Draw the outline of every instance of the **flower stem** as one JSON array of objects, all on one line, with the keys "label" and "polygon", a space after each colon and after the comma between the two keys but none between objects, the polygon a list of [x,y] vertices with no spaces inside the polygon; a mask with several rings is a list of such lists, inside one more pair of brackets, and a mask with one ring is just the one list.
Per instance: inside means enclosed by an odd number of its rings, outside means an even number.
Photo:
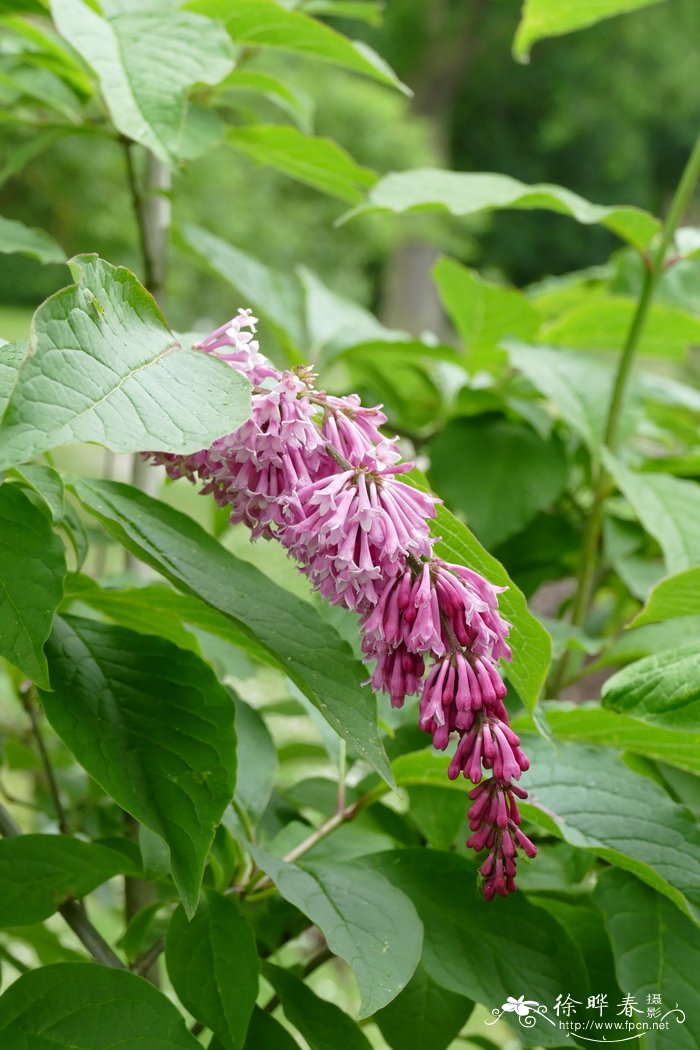
[{"label": "flower stem", "polygon": [[[604,447],[613,453],[618,446],[620,425],[627,387],[634,358],[644,331],[657,286],[663,272],[667,253],[678,225],[687,209],[700,177],[700,134],[687,162],[677,187],[656,248],[649,262],[636,308],[619,359],[607,414],[603,440]],[[592,598],[602,529],[604,505],[612,489],[611,479],[599,460],[593,467],[593,501],[587,518],[582,545],[582,555],[570,620],[573,625],[580,626],[586,617]],[[550,695],[556,698],[564,683],[571,653],[564,652],[551,678]]]}]

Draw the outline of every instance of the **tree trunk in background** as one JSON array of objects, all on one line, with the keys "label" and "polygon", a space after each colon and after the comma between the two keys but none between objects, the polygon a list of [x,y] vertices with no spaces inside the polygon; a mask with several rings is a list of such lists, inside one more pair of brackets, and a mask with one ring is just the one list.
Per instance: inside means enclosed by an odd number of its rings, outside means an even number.
[{"label": "tree trunk in background", "polygon": [[[411,85],[414,91],[412,110],[419,117],[426,118],[429,122],[436,163],[443,168],[451,167],[450,131],[452,111],[478,45],[475,30],[487,0],[472,0],[464,5],[458,25],[454,26],[447,0],[431,0],[429,40],[423,62]],[[384,272],[380,313],[382,322],[390,327],[405,329],[415,336],[429,330],[443,339],[448,337],[449,329],[430,273],[439,253],[435,247],[415,239],[407,239],[395,249],[387,261]]]}]

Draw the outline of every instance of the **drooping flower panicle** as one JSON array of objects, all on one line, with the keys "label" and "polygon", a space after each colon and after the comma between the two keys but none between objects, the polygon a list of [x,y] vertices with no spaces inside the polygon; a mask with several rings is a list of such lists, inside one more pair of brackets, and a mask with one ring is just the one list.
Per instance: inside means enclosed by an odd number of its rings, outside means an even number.
[{"label": "drooping flower panicle", "polygon": [[527,793],[516,783],[529,764],[510,725],[504,702],[506,688],[497,668],[501,659],[511,659],[507,625],[498,612],[498,589],[472,569],[435,557],[430,527],[438,500],[400,479],[414,464],[402,462],[397,439],[387,438],[380,429],[387,421],[380,406],[366,407],[355,394],[339,398],[315,388],[315,376],[308,367],[280,372],[262,355],[255,335],[257,320],[247,309],[194,346],[215,355],[248,378],[252,387],[252,415],[241,427],[193,455],[149,454],[153,462],[164,465],[169,476],[203,482],[202,492],[229,509],[231,523],[245,523],[254,538],[278,539],[324,599],[358,613],[364,659],[373,666],[369,680],[375,690],[387,692],[394,707],[401,707],[407,696],[419,696],[419,723],[440,750],[457,741],[447,774],[453,779],[463,776],[472,782],[468,847],[489,852],[480,869],[486,899],[514,891],[517,854],[533,857],[537,849],[522,831],[517,801]]}]

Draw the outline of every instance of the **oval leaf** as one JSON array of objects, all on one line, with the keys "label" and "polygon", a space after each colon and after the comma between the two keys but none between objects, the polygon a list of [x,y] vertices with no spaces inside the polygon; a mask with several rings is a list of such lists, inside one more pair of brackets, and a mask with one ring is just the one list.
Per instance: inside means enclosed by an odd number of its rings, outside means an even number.
[{"label": "oval leaf", "polygon": [[572,845],[586,850],[630,872],[670,899],[696,922],[700,921],[700,832],[690,810],[671,801],[666,792],[651,780],[634,772],[624,765],[614,752],[574,743],[551,745],[539,737],[527,735],[524,746],[532,765],[521,779],[531,798],[522,804],[523,814]]},{"label": "oval leaf", "polygon": [[497,209],[516,209],[520,210],[543,209],[567,215],[583,224],[601,224],[639,249],[646,247],[659,229],[659,222],[647,212],[633,207],[606,207],[593,204],[569,190],[555,185],[545,184],[528,185],[506,175],[497,173],[468,173],[431,169],[417,169],[408,171],[391,173],[381,178],[370,191],[365,202],[348,213],[344,219],[371,211],[402,213],[415,211],[442,210],[457,216],[464,216]]},{"label": "oval leaf", "polygon": [[634,627],[654,622],[700,614],[700,566],[661,580],[650,592],[646,605],[629,626]]},{"label": "oval leaf", "polygon": [[27,255],[43,263],[66,263],[66,258],[65,252],[55,240],[42,230],[35,228],[30,228],[18,221],[0,217],[0,253],[11,254],[17,253]]},{"label": "oval leaf", "polygon": [[115,875],[122,873],[138,874],[123,853],[100,845],[58,835],[28,834],[0,840],[0,927],[21,926],[40,922],[52,915],[67,900],[84,896]]},{"label": "oval leaf", "polygon": [[629,713],[643,720],[666,727],[700,731],[700,652],[696,643],[689,644],[646,657],[627,666],[608,679],[603,686],[602,697],[604,705],[614,710]]},{"label": "oval leaf", "polygon": [[179,453],[195,452],[241,424],[249,415],[249,385],[241,375],[222,362],[206,354],[180,349],[153,299],[126,268],[112,266],[91,254],[71,260],[70,266],[77,283],[51,296],[37,311],[33,320],[32,351],[21,371],[0,429],[0,469],[11,466],[47,449],[72,441],[96,441],[115,452],[134,452],[150,448]]},{"label": "oval leaf", "polygon": [[226,1050],[238,1050],[242,1048],[258,992],[259,962],[253,930],[234,899],[209,891],[191,922],[181,907],[174,913],[169,926],[166,944],[166,963],[169,977],[181,1002],[201,1022],[213,1031]]},{"label": "oval leaf", "polygon": [[513,50],[516,57],[527,59],[532,45],[540,39],[566,34],[579,29],[589,27],[606,18],[632,11],[660,2],[660,0],[567,0],[566,4],[559,0],[525,0],[522,17],[515,38]]},{"label": "oval leaf", "polygon": [[162,639],[79,618],[57,618],[47,650],[53,692],[41,694],[49,722],[81,764],[120,806],[165,840],[169,848],[173,876],[188,914],[194,912],[207,856],[216,827],[232,797],[235,779],[234,703],[204,661]]},{"label": "oval leaf", "polygon": [[391,1001],[409,981],[420,958],[422,939],[422,927],[411,902],[382,876],[356,863],[347,863],[342,868],[328,865],[301,868],[252,847],[253,858],[275,883],[281,895],[300,910],[321,929],[331,950],[346,961],[356,975],[362,998],[360,1017],[367,1017]]},{"label": "oval leaf", "polygon": [[[526,988],[528,997],[543,1002],[553,1002],[561,990],[561,976],[564,972],[571,987],[585,990],[587,981],[580,955],[563,930],[555,921],[519,893],[498,901],[497,908],[480,898],[475,888],[476,866],[464,858],[451,853],[426,849],[405,849],[366,858],[365,863],[385,876],[411,899],[423,921],[425,930],[422,966],[434,983],[458,995],[467,996],[492,1009]],[[542,1025],[530,1033],[518,1026],[517,1036],[528,1046],[561,1045],[561,1033]]]},{"label": "oval leaf", "polygon": [[279,667],[294,681],[340,735],[385,778],[392,779],[376,724],[376,702],[371,690],[363,688],[364,668],[353,658],[350,648],[312,606],[274,583],[250,564],[234,556],[190,518],[125,484],[75,479],[72,484],[81,502],[96,516],[112,536],[184,591],[195,594],[225,615],[269,653]]},{"label": "oval leaf", "polygon": [[200,1045],[190,1034],[179,1011],[165,996],[145,980],[130,973],[89,963],[58,963],[24,974],[0,998],[0,1045],[6,1050],[93,1050],[100,1050],[201,1050]]},{"label": "oval leaf", "polygon": [[16,485],[5,484],[0,487],[0,652],[41,687],[48,688],[49,683],[47,667],[43,649],[50,632],[53,615],[62,598],[66,566],[63,544],[53,531],[47,518]]},{"label": "oval leaf", "polygon": [[124,135],[147,147],[166,163],[177,157],[181,146],[188,90],[196,83],[216,84],[233,68],[230,42],[222,27],[209,19],[168,5],[139,11],[136,4],[118,11],[111,18],[103,18],[88,4],[78,0],[51,0],[51,10],[57,29],[98,75],[104,98],[115,126]]}]

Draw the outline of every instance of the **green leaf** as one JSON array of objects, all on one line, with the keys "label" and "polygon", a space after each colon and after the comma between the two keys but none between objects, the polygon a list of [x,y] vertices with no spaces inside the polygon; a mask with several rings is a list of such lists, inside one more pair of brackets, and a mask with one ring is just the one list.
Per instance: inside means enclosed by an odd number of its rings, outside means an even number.
[{"label": "green leaf", "polygon": [[628,626],[637,627],[645,624],[687,616],[700,614],[700,566],[677,574],[662,580],[652,589],[642,610]]},{"label": "green leaf", "polygon": [[[593,301],[587,302],[562,315],[552,322],[543,326],[540,332],[540,340],[548,344],[586,350],[607,350],[619,352],[624,343],[637,307],[637,301],[631,298],[597,296]],[[662,358],[683,360],[690,346],[700,343],[700,318],[675,306],[657,303],[650,309],[636,352]]]},{"label": "green leaf", "polygon": [[345,201],[356,202],[362,199],[362,189],[371,186],[377,179],[373,171],[357,164],[346,150],[329,138],[309,136],[290,126],[257,124],[249,126],[230,129],[227,138],[228,143],[260,163],[268,165],[307,185]]},{"label": "green leaf", "polygon": [[49,688],[48,671],[43,649],[50,632],[53,615],[61,600],[66,569],[63,544],[53,531],[45,515],[17,485],[3,484],[0,488],[0,652],[41,687]]},{"label": "green leaf", "polygon": [[[593,704],[544,703],[540,710],[548,728],[556,739],[577,740],[605,747],[612,747],[662,761],[700,775],[700,732],[680,732],[668,725],[667,721],[652,726],[639,719],[637,710],[633,708],[631,717]],[[515,732],[536,731],[535,723],[526,716],[518,716],[511,722]]]},{"label": "green leaf", "polygon": [[522,745],[532,764],[521,780],[531,797],[522,804],[523,815],[580,849],[584,849],[633,874],[666,896],[695,921],[700,921],[700,834],[690,810],[672,802],[666,792],[651,780],[628,769],[614,752],[577,743],[550,744],[539,737],[527,735]]},{"label": "green leaf", "polygon": [[466,527],[442,505],[437,506],[434,534],[440,537],[435,546],[435,553],[447,561],[464,564],[480,573],[494,585],[508,587],[506,591],[499,595],[499,607],[503,616],[511,624],[510,641],[513,651],[513,661],[507,668],[508,677],[516,688],[520,697],[529,709],[534,707],[547,675],[551,658],[552,644],[550,635],[528,609],[525,597],[512,581],[501,563],[486,551]]},{"label": "green leaf", "polygon": [[[346,1050],[371,1050],[371,1045],[356,1023],[335,1004],[320,998],[300,979],[288,971],[265,963],[264,976],[270,982],[282,1004],[286,1017],[300,1032],[312,1050],[337,1050],[342,1047]],[[250,1050],[258,1050],[258,1046],[267,1048],[266,1044],[251,1045]]]},{"label": "green leaf", "polygon": [[566,34],[579,29],[591,26],[603,19],[642,8],[658,2],[660,0],[567,0],[566,4],[558,0],[525,0],[521,19],[514,41],[513,50],[516,58],[528,60],[532,45],[540,39]]},{"label": "green leaf", "polygon": [[[700,1015],[700,993],[696,978],[700,964],[700,945],[697,928],[664,898],[625,872],[618,870],[602,872],[594,892],[594,901],[603,913],[605,924],[613,946],[617,976],[621,988],[635,997],[637,1005],[646,1009],[647,995],[661,995],[661,1013],[647,1023],[660,1025],[657,1030],[650,1029],[645,1035],[645,1045],[651,1050],[696,1050],[700,1045],[694,1019]],[[672,1011],[661,1028],[660,1023],[668,1011]]]},{"label": "green leaf", "polygon": [[47,465],[38,463],[25,464],[21,469],[14,469],[11,473],[12,477],[17,477],[30,489],[40,496],[43,504],[46,508],[52,523],[56,525],[63,520],[65,512],[64,484],[60,474],[53,468]]},{"label": "green leaf", "polygon": [[583,224],[600,224],[639,249],[645,248],[660,228],[657,220],[647,212],[633,207],[606,207],[592,204],[571,191],[555,185],[545,184],[528,185],[506,175],[495,173],[467,173],[430,169],[416,169],[408,171],[391,173],[381,178],[370,191],[366,201],[348,213],[345,219],[373,211],[401,213],[431,210],[447,211],[455,216],[466,216],[496,209],[516,209],[520,210],[543,209],[567,215]]},{"label": "green leaf", "polygon": [[13,254],[17,253],[27,255],[43,263],[66,263],[66,254],[58,243],[46,233],[40,229],[27,227],[21,222],[0,217],[0,253]]},{"label": "green leaf", "polygon": [[264,720],[255,708],[236,698],[236,720],[238,740],[238,771],[236,787],[236,801],[244,810],[253,824],[257,824],[265,811],[271,795],[278,764],[277,755],[274,742]]},{"label": "green leaf", "polygon": [[235,781],[235,754],[234,707],[231,697],[202,660],[164,640],[88,620],[70,617],[57,618],[47,649],[53,692],[41,695],[50,724],[88,772],[121,807],[165,840],[169,848],[173,877],[189,915],[195,910],[206,859],[217,825],[232,797]]},{"label": "green leaf", "polygon": [[195,256],[200,264],[210,272],[222,278],[235,288],[246,304],[251,304],[258,313],[270,323],[282,341],[300,349],[306,346],[306,333],[304,319],[304,296],[298,280],[293,273],[277,271],[204,229],[191,224],[185,224],[179,231],[179,235],[189,253]]},{"label": "green leaf", "polygon": [[73,576],[68,578],[66,589],[66,600],[77,600],[101,613],[112,621],[144,634],[153,634],[154,618],[158,624],[158,633],[180,647],[191,649],[199,654],[200,647],[196,638],[186,627],[192,625],[221,638],[266,663],[272,662],[268,654],[228,618],[193,596],[179,593],[164,584],[149,584],[145,586],[120,589],[99,587],[95,581],[85,576]]},{"label": "green leaf", "polygon": [[262,71],[236,68],[218,86],[217,91],[262,95],[289,115],[303,132],[311,133],[312,128],[312,109],[313,103],[310,97],[294,90],[280,79]]},{"label": "green leaf", "polygon": [[611,457],[607,457],[606,464],[618,486],[633,508],[642,525],[658,542],[662,550],[668,573],[677,573],[700,564],[700,488],[696,483],[661,474],[634,474]]},{"label": "green leaf", "polygon": [[[287,1050],[299,1050],[299,1045],[286,1029],[268,1013],[256,1006],[253,1011],[244,1050]],[[209,1046],[209,1050],[223,1050],[221,1043],[217,1046],[215,1041]]]},{"label": "green leaf", "polygon": [[2,423],[0,469],[25,460],[36,453],[72,441],[98,441],[113,451],[139,451],[147,449],[184,453],[197,451],[244,422],[249,412],[249,385],[235,370],[207,354],[177,348],[176,340],[168,329],[153,299],[127,269],[106,263],[94,256],[78,256],[69,264],[77,283],[53,295],[38,309],[33,320],[32,351],[21,372]]},{"label": "green leaf", "polygon": [[391,774],[376,725],[376,702],[370,690],[362,687],[365,671],[353,657],[350,648],[312,606],[274,583],[250,564],[235,557],[191,519],[126,485],[74,478],[72,485],[81,501],[115,539],[187,593],[194,594],[231,619],[237,627],[256,641],[322,713],[331,726],[386,779]]},{"label": "green leaf", "polygon": [[696,642],[652,655],[628,665],[605,682],[602,692],[603,705],[614,710],[629,713],[652,724],[684,730],[700,729],[700,653]]},{"label": "green leaf", "polygon": [[430,444],[430,481],[435,490],[444,497],[453,510],[460,512],[485,546],[490,549],[523,529],[539,512],[547,508],[558,499],[566,483],[567,473],[566,457],[561,442],[555,436],[545,442],[528,427],[500,419],[452,420]]},{"label": "green leaf", "polygon": [[109,879],[120,873],[140,874],[131,868],[124,854],[102,846],[61,835],[28,834],[0,840],[0,927],[20,926],[41,922],[49,917],[67,900],[84,896]]},{"label": "green leaf", "polygon": [[433,267],[432,275],[437,285],[441,301],[452,321],[464,347],[465,355],[464,364],[472,374],[482,369],[492,370],[496,364],[507,359],[499,347],[501,340],[507,337],[528,340],[534,337],[539,327],[541,319],[537,311],[520,291],[486,282],[474,271],[450,259],[443,258]]},{"label": "green leaf", "polygon": [[409,983],[395,1000],[376,1014],[374,1020],[388,1044],[395,1050],[405,1050],[410,1046],[419,1047],[423,1050],[447,1050],[467,1022],[474,1006],[469,999],[441,987],[432,980],[423,967],[419,966]]},{"label": "green leaf", "polygon": [[[509,341],[505,344],[512,364],[522,372],[539,392],[552,401],[560,415],[595,455],[600,449],[605,428],[613,381],[612,367],[606,363],[584,354]],[[625,405],[622,418],[622,432],[627,436],[635,426],[637,410],[637,401],[633,391]]]},{"label": "green leaf", "polygon": [[[540,1002],[553,1002],[561,989],[561,975],[565,972],[570,986],[584,991],[587,983],[581,957],[564,932],[552,918],[519,893],[498,902],[498,912],[476,892],[477,869],[473,863],[455,854],[424,849],[403,849],[366,858],[365,863],[381,873],[411,898],[424,924],[423,969],[437,985],[457,995],[466,996],[483,1004],[490,1010],[498,1007],[519,988],[527,989],[527,996]],[[518,1026],[517,1035],[527,1045],[561,1045],[561,1033],[542,1024],[530,1032]]]},{"label": "green leaf", "polygon": [[186,113],[187,93],[196,83],[217,84],[233,67],[230,43],[223,27],[199,15],[151,4],[140,10],[132,9],[118,10],[111,18],[103,18],[84,0],[51,0],[52,15],[59,31],[91,67],[99,79],[104,99],[117,131],[148,148],[168,164],[178,157]]},{"label": "green leaf", "polygon": [[316,865],[311,869],[288,863],[254,847],[250,850],[256,862],[274,881],[280,894],[301,911],[321,929],[332,952],[345,960],[354,972],[361,994],[360,1018],[369,1016],[392,1000],[409,981],[420,958],[422,935],[421,924],[410,901],[379,874],[358,863],[349,862],[342,866]]},{"label": "green leaf", "polygon": [[181,907],[174,913],[169,926],[166,944],[166,962],[168,974],[180,1001],[198,1020],[212,1030],[226,1050],[241,1050],[258,992],[259,962],[253,930],[234,899],[209,890],[190,922]]},{"label": "green leaf", "polygon": [[59,963],[29,972],[21,977],[0,998],[0,1042],[5,1050],[93,1050],[100,1050],[199,1050],[200,1044],[191,1036],[179,1011],[164,995],[145,980],[130,973],[89,963]]},{"label": "green leaf", "polygon": [[28,355],[29,347],[25,340],[0,344],[0,420],[2,420],[17,382],[21,367]]},{"label": "green leaf", "polygon": [[224,22],[236,44],[242,47],[270,48],[299,54],[362,74],[410,94],[388,65],[372,49],[362,42],[350,40],[326,25],[297,11],[288,10],[271,0],[239,0],[233,5],[227,0],[189,0],[186,6],[190,9]]}]

